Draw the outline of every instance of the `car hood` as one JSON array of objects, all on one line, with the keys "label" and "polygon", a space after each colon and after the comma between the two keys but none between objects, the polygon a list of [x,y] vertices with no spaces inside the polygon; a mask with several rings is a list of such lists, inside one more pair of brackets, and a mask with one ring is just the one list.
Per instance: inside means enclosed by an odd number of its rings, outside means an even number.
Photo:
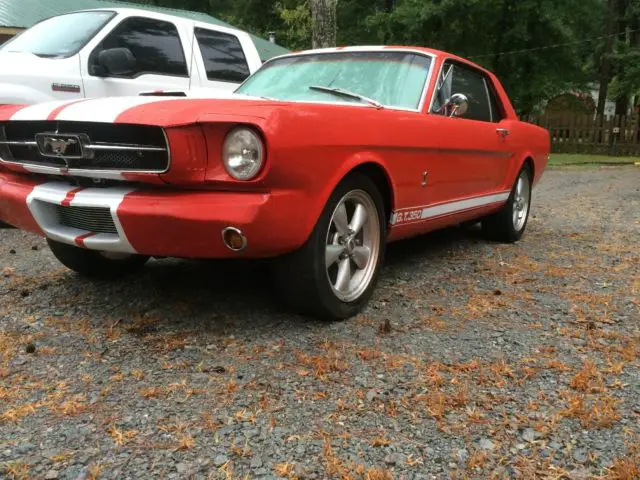
[{"label": "car hood", "polygon": [[281,101],[217,91],[212,94],[201,93],[195,96],[191,93],[188,97],[146,96],[110,97],[49,102],[26,106],[12,105],[0,106],[0,121],[40,121],[45,120],[140,124],[168,127],[199,123],[220,122],[236,122],[266,119],[277,110],[285,110],[298,115],[317,115],[326,109],[345,108],[351,110],[350,115],[359,110],[376,110],[373,107],[356,103],[312,103]]},{"label": "car hood", "polygon": [[25,106],[13,105],[0,106],[0,121],[41,121],[45,120],[140,124],[170,127],[210,121],[236,119],[240,120],[244,117],[263,118],[269,113],[267,107],[283,106],[283,102],[274,101],[234,94],[221,94],[217,92],[213,99],[202,96],[197,98],[189,97],[140,96],[122,97],[111,97],[48,102]]}]

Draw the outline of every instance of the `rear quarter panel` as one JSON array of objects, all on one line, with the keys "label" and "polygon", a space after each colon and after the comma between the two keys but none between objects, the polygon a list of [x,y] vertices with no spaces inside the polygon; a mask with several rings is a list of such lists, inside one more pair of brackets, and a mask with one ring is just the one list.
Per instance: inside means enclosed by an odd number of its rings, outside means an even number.
[{"label": "rear quarter panel", "polygon": [[535,125],[517,120],[509,120],[504,122],[510,133],[507,140],[510,146],[515,153],[514,161],[510,168],[505,181],[505,187],[510,189],[513,185],[520,169],[527,159],[533,160],[534,172],[533,182],[534,186],[540,181],[548,165],[550,150],[550,138],[548,130]]},{"label": "rear quarter panel", "polygon": [[508,129],[510,133],[508,140],[510,149],[515,153],[514,160],[505,180],[505,188],[511,188],[520,169],[527,159],[531,159],[534,164],[534,185],[539,182],[548,164],[550,149],[550,138],[548,130],[529,123],[520,121],[516,111],[506,91],[498,78],[493,73],[474,65],[485,72],[495,90],[504,119],[500,122],[500,126]]}]

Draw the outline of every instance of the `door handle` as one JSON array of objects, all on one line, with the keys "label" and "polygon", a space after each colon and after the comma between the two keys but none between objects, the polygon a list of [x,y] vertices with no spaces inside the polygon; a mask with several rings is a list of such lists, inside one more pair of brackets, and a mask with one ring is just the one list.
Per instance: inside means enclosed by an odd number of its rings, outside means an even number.
[{"label": "door handle", "polygon": [[510,133],[508,129],[504,128],[498,128],[496,131],[502,138],[506,138],[509,134]]}]

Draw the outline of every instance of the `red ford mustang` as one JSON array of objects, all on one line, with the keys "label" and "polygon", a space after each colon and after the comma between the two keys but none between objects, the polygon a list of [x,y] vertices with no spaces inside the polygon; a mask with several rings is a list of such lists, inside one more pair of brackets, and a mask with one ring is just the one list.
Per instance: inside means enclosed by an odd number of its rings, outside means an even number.
[{"label": "red ford mustang", "polygon": [[140,268],[149,257],[216,258],[272,258],[275,285],[293,308],[321,318],[342,319],[359,313],[373,293],[387,243],[463,222],[480,220],[485,232],[499,241],[515,242],[523,235],[529,214],[532,189],[547,166],[550,144],[547,130],[519,121],[503,88],[493,74],[461,58],[431,49],[407,47],[352,47],[299,52],[271,60],[226,99],[143,96],[0,107],[0,221],[46,236],[52,252],[64,265],[84,275],[110,277]]}]

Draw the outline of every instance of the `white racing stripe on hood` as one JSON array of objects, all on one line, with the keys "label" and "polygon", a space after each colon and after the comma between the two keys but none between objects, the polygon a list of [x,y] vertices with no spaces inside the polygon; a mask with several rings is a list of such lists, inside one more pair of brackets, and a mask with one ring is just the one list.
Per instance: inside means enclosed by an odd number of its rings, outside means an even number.
[{"label": "white racing stripe on hood", "polygon": [[166,101],[171,101],[173,98],[162,97],[157,97],[138,96],[136,97],[109,97],[93,99],[68,106],[57,115],[56,120],[87,121],[96,122],[113,123],[116,118],[128,110],[134,107],[150,103]]},{"label": "white racing stripe on hood", "polygon": [[55,101],[36,104],[28,106],[19,110],[12,115],[10,120],[19,120],[30,121],[47,120],[48,117],[54,110],[67,104],[71,104],[77,102],[77,100],[68,100],[64,101]]}]

